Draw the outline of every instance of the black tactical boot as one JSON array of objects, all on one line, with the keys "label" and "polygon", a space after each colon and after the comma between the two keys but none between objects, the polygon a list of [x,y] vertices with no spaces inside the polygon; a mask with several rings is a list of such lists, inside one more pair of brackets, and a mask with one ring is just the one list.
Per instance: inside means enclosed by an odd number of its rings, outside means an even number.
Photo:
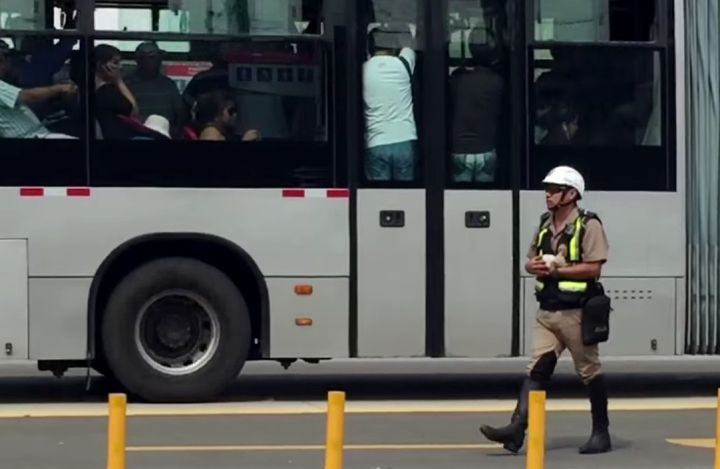
[{"label": "black tactical boot", "polygon": [[486,425],[481,425],[480,430],[484,436],[490,440],[503,444],[503,448],[516,454],[523,445],[528,422],[528,403],[530,390],[538,390],[542,388],[539,382],[526,378],[523,383],[515,410],[511,418],[511,423],[503,427],[496,428]]},{"label": "black tactical boot", "polygon": [[578,451],[582,454],[591,454],[604,453],[611,450],[611,441],[608,429],[609,425],[608,412],[608,401],[604,378],[601,374],[587,385],[591,404],[592,420],[592,433],[589,439]]}]

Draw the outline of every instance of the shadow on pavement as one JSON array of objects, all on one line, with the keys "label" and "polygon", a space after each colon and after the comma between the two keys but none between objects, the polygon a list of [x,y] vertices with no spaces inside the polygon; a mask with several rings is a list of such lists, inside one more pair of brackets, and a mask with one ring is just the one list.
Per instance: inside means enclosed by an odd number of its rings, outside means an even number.
[{"label": "shadow on pavement", "polygon": [[[429,374],[380,374],[306,375],[286,373],[241,376],[220,400],[227,401],[250,401],[267,400],[286,401],[309,400],[324,400],[328,390],[344,390],[351,400],[421,400],[444,399],[514,399],[522,378],[521,374],[510,373],[487,375],[439,373]],[[85,377],[68,377],[59,379],[51,377],[33,377],[29,378],[0,378],[0,403],[77,402],[104,402],[108,393],[121,390],[109,380],[102,377],[92,377],[90,390],[86,391]],[[720,374],[697,374],[693,375],[620,373],[608,373],[606,376],[610,397],[671,397],[699,396],[715,397],[720,383]],[[555,376],[548,390],[548,398],[573,397],[585,397],[584,388],[577,377],[567,374]]]}]

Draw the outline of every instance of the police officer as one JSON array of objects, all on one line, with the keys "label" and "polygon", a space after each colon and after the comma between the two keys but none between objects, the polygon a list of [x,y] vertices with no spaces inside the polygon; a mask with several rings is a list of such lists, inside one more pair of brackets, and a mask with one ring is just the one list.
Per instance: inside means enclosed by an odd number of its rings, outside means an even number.
[{"label": "police officer", "polygon": [[576,372],[588,389],[592,414],[592,433],[590,438],[578,451],[583,454],[610,452],[611,444],[608,428],[607,395],[599,358],[598,345],[585,345],[581,329],[582,305],[595,288],[608,253],[608,243],[600,220],[595,214],[579,209],[576,203],[582,198],[585,186],[583,176],[572,167],[562,166],[553,169],[544,180],[547,207],[549,211],[543,215],[530,247],[526,270],[537,277],[536,295],[540,305],[533,332],[533,354],[510,425],[498,428],[482,425],[479,430],[491,441],[502,443],[505,449],[515,453],[523,446],[528,417],[528,395],[530,390],[544,390],[554,371],[558,358],[566,347],[571,352]]}]

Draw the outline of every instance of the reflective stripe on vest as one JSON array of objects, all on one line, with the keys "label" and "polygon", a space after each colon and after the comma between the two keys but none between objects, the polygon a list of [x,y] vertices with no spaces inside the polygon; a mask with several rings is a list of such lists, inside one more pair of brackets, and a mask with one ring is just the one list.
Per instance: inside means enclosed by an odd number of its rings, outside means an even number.
[{"label": "reflective stripe on vest", "polygon": [[587,282],[563,281],[558,281],[558,287],[560,291],[569,292],[574,292],[581,293],[586,291],[588,286]]},{"label": "reflective stripe on vest", "polygon": [[[580,262],[580,234],[582,226],[582,216],[578,216],[575,222],[573,235],[569,243],[569,262]],[[588,283],[583,281],[558,281],[558,290],[571,293],[582,293],[587,291]],[[549,231],[549,226],[541,230],[538,235],[537,242],[538,251],[541,256],[544,255],[542,248],[544,237]],[[536,290],[540,291],[544,289],[544,283],[538,280],[536,283]]]}]

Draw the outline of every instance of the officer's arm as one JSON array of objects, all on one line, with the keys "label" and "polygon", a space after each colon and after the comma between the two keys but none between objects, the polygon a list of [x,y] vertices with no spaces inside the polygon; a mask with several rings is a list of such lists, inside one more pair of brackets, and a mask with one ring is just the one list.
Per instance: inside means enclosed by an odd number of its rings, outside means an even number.
[{"label": "officer's arm", "polygon": [[560,267],[553,272],[554,276],[564,279],[571,280],[592,280],[600,277],[603,263],[603,261],[597,262],[584,262],[570,266]]}]

